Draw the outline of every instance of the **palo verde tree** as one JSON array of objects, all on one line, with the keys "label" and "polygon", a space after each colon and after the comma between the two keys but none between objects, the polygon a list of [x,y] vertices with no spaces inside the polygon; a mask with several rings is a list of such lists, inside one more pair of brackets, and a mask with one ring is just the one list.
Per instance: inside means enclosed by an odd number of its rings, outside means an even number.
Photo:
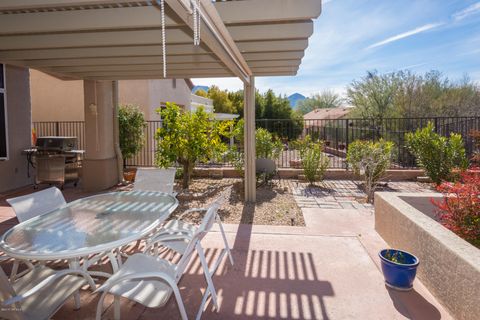
[{"label": "palo verde tree", "polygon": [[126,160],[134,156],[142,149],[145,140],[144,131],[146,124],[143,112],[139,108],[138,106],[132,105],[121,105],[119,108],[119,113],[118,117],[119,123],[119,137],[120,147],[124,160],[124,167],[126,164]]},{"label": "palo verde tree", "polygon": [[185,112],[173,103],[167,103],[165,108],[156,110],[161,116],[162,120],[162,124],[161,128],[157,129],[155,136],[157,143],[156,165],[163,168],[171,166],[177,163],[183,167],[183,181],[182,185],[184,189],[188,189],[195,164],[201,161],[208,161],[218,155],[219,153],[226,152],[228,148],[226,144],[222,142],[222,137],[229,137],[229,130],[231,122],[227,121],[220,122],[211,120],[210,115],[201,108],[194,112]]}]

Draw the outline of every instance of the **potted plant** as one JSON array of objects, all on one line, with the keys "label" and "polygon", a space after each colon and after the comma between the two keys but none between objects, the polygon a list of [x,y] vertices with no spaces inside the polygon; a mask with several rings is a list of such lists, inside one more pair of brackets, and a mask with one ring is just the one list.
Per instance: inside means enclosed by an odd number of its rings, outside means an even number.
[{"label": "potted plant", "polygon": [[124,161],[124,180],[131,182],[135,179],[136,169],[126,169],[126,160],[133,157],[143,148],[145,140],[144,134],[144,130],[146,126],[146,122],[143,113],[138,106],[130,105],[121,105],[119,108],[119,133],[120,147]]},{"label": "potted plant", "polygon": [[402,291],[407,291],[413,289],[413,282],[415,278],[417,268],[419,264],[419,259],[411,253],[402,250],[394,249],[385,249],[380,251],[379,255],[381,262],[381,266],[386,285],[391,288]]}]

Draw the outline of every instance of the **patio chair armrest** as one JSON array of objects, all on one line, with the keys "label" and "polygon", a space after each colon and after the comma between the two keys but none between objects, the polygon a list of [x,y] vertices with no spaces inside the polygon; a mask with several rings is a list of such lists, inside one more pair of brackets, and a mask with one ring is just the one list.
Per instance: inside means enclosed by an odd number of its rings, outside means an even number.
[{"label": "patio chair armrest", "polygon": [[185,216],[194,212],[199,212],[206,211],[209,209],[205,208],[192,208],[187,210],[178,216],[178,220],[182,220]]},{"label": "patio chair armrest", "polygon": [[181,233],[174,233],[176,234],[170,233],[172,234],[166,233],[168,234],[162,234],[158,236],[148,239],[145,248],[143,252],[145,253],[149,251],[152,247],[154,244],[159,243],[178,240],[187,240],[191,239],[189,234]]},{"label": "patio chair armrest", "polygon": [[2,304],[6,306],[14,304],[20,302],[42,290],[45,287],[53,283],[63,277],[69,275],[81,275],[87,282],[90,286],[92,290],[96,289],[95,283],[91,277],[87,272],[80,270],[63,270],[49,276],[32,288],[24,293],[11,298],[4,301]]},{"label": "patio chair armrest", "polygon": [[162,272],[145,272],[143,273],[139,273],[129,274],[114,280],[107,280],[105,284],[101,286],[96,290],[92,293],[97,293],[101,291],[109,292],[112,287],[122,282],[129,281],[135,281],[149,279],[158,280],[162,280],[168,283],[174,289],[179,290],[175,279],[166,273]]}]

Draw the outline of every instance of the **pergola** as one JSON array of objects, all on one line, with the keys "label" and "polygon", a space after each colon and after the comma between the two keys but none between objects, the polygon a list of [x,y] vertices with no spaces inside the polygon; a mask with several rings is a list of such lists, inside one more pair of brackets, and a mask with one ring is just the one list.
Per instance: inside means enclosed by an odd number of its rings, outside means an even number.
[{"label": "pergola", "polygon": [[[85,80],[86,113],[93,100],[98,107],[95,116],[100,116],[100,124],[108,122],[107,115],[102,119],[102,110],[115,103],[116,85],[113,81],[127,79],[160,79],[164,77],[163,68],[164,64],[162,28],[161,0],[141,1],[119,0],[4,0],[0,2],[0,61],[7,64],[34,68],[66,80],[73,79]],[[255,201],[255,93],[254,78],[264,76],[292,76],[296,75],[313,31],[313,20],[321,13],[321,0],[244,0],[222,1],[199,0],[200,45],[194,45],[194,5],[197,0],[164,0],[165,7],[164,26],[165,30],[167,78],[239,77],[244,83],[245,89],[245,201]],[[99,142],[89,144],[87,136],[87,159],[102,159],[102,151],[97,149]],[[110,101],[106,101],[105,95],[109,90],[114,93]],[[86,115],[86,127],[92,129],[87,123],[94,121]],[[101,146],[109,140],[100,141]]]}]

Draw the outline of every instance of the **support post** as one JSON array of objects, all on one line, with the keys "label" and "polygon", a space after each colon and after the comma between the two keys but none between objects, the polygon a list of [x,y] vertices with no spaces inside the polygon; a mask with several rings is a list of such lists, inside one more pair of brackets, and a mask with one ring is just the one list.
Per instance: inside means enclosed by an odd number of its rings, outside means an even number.
[{"label": "support post", "polygon": [[86,153],[83,163],[83,170],[82,181],[83,189],[87,191],[98,191],[107,189],[115,185],[119,182],[119,177],[117,165],[117,159],[114,148],[115,144],[114,133],[114,116],[113,81],[100,81],[84,80],[84,86],[85,118],[85,131]]},{"label": "support post", "polygon": [[245,202],[252,203],[256,201],[256,174],[255,161],[256,157],[255,150],[255,86],[254,77],[250,77],[250,82],[244,84],[244,135],[245,165]]}]

